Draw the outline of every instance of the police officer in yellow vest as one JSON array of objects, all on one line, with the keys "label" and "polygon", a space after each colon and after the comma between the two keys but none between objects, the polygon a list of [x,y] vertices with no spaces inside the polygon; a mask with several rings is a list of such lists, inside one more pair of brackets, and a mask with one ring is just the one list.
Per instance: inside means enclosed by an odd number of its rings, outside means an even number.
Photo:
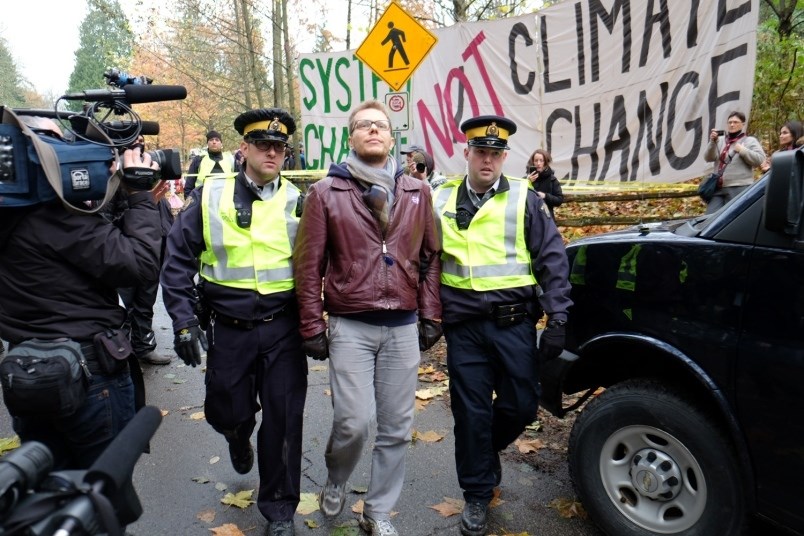
[{"label": "police officer in yellow vest", "polygon": [[[465,121],[461,126],[469,145],[464,151],[469,170],[465,178],[446,183],[434,192],[434,203],[442,248],[441,295],[455,439],[456,469],[466,503],[461,520],[461,533],[468,536],[482,536],[488,531],[487,512],[494,488],[501,482],[500,452],[513,442],[536,417],[539,397],[539,361],[557,357],[564,347],[564,326],[571,303],[568,262],[563,242],[547,207],[526,180],[506,177],[500,172],[507,156],[508,137],[516,131],[516,124],[502,116],[480,116]],[[535,325],[544,310],[550,319],[538,345]]]},{"label": "police officer in yellow vest", "polygon": [[[258,432],[259,510],[269,520],[268,535],[294,535],[293,517],[300,498],[300,472],[302,437],[302,418],[307,388],[307,364],[300,335],[291,257],[301,211],[301,192],[280,174],[288,138],[296,129],[291,115],[279,108],[251,110],[242,114],[234,122],[235,129],[244,136],[240,148],[244,156],[244,166],[236,177],[208,177],[202,187],[191,193],[168,236],[167,251],[161,279],[164,302],[173,322],[175,351],[190,366],[202,364],[199,343],[208,340],[205,411],[207,422],[228,441],[232,465],[239,474],[250,472],[255,458],[250,438],[256,425],[255,414],[262,408],[262,421]],[[194,283],[195,274],[201,275],[200,301],[209,312],[208,324],[197,316]]]},{"label": "police officer in yellow vest", "polygon": [[206,134],[207,144],[207,154],[198,156],[193,159],[190,164],[184,186],[185,195],[202,185],[206,177],[211,174],[230,173],[234,173],[237,169],[234,157],[230,152],[222,150],[222,139],[220,133],[215,130],[211,130]]}]

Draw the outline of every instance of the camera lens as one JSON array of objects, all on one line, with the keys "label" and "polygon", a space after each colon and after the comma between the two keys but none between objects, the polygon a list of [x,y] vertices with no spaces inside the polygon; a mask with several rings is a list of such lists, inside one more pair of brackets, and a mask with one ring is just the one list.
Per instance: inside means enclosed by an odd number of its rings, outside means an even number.
[{"label": "camera lens", "polygon": [[417,163],[416,165],[416,169],[419,173],[423,173],[425,171],[426,167],[426,165],[422,163]]}]

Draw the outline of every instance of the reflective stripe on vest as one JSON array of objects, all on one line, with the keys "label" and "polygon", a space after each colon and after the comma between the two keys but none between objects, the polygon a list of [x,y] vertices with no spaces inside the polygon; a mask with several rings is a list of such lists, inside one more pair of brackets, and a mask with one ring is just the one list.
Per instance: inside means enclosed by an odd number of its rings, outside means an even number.
[{"label": "reflective stripe on vest", "polygon": [[[201,263],[200,275],[206,280],[230,287],[255,290],[261,294],[268,294],[294,289],[291,255],[299,221],[295,210],[301,192],[287,180],[283,180],[277,193],[268,201],[255,200],[252,205],[252,221],[249,230],[238,227],[234,199],[236,180],[210,177],[203,190],[202,200],[204,237],[206,248],[200,257]],[[285,221],[285,225],[276,225],[281,221]]]},{"label": "reflective stripe on vest", "polygon": [[[201,160],[196,178],[196,187],[197,189],[212,172],[212,170],[217,162],[206,154]],[[230,152],[222,152],[222,157],[220,162],[223,173],[232,173],[233,169],[234,158]],[[228,163],[228,170],[226,168]]]},{"label": "reflective stripe on vest", "polygon": [[532,271],[530,254],[526,247],[524,226],[528,184],[525,180],[509,179],[510,190],[495,195],[485,202],[472,219],[468,229],[459,230],[456,221],[458,188],[462,181],[452,181],[443,185],[435,191],[434,202],[437,219],[437,228],[442,246],[442,284],[457,288],[484,291],[535,285],[537,281]]},{"label": "reflective stripe on vest", "polygon": [[616,288],[631,291],[635,291],[637,271],[637,257],[641,248],[641,245],[633,245],[628,252],[622,257],[618,271],[618,278],[616,284]]}]

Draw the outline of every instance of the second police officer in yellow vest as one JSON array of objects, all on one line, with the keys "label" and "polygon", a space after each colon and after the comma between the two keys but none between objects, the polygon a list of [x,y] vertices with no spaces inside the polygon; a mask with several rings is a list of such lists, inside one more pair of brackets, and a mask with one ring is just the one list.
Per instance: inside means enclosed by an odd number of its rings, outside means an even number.
[{"label": "second police officer in yellow vest", "polygon": [[[501,171],[509,149],[507,139],[517,128],[511,120],[498,116],[481,116],[465,121],[461,126],[469,145],[464,149],[468,173],[464,179],[448,182],[433,192],[438,229],[442,240],[441,302],[450,383],[451,407],[455,423],[455,454],[458,479],[466,502],[461,521],[461,533],[467,536],[481,536],[487,533],[487,507],[502,476],[499,454],[535,420],[539,401],[539,361],[557,357],[564,347],[564,326],[571,303],[568,262],[563,242],[546,205],[525,180],[505,177]],[[550,319],[538,345],[535,325],[544,310]]]},{"label": "second police officer in yellow vest", "polygon": [[[257,506],[269,522],[268,535],[287,536],[294,534],[293,517],[300,498],[300,473],[303,413],[307,384],[307,363],[300,335],[291,257],[301,211],[301,192],[280,174],[288,138],[295,130],[295,122],[285,110],[274,108],[247,111],[234,120],[235,129],[244,136],[240,146],[245,165],[235,178],[209,176],[201,187],[190,194],[169,235],[162,280],[164,302],[174,324],[176,353],[190,366],[201,365],[199,345],[206,338],[209,342],[207,359],[205,413],[207,422],[227,439],[233,468],[243,475],[251,470],[255,456],[249,439],[256,425],[256,412],[262,410],[257,457],[260,479]],[[200,274],[202,302],[209,312],[208,324],[197,316],[194,278]]]}]

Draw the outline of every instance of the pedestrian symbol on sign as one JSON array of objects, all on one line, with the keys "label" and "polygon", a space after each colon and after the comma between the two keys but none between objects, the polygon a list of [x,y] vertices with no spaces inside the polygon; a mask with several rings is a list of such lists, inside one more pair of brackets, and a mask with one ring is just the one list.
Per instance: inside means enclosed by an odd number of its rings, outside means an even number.
[{"label": "pedestrian symbol on sign", "polygon": [[382,46],[389,42],[393,45],[392,46],[388,58],[388,70],[394,69],[393,68],[394,57],[398,51],[399,53],[404,63],[405,63],[405,69],[410,63],[404,48],[405,36],[405,32],[394,27],[394,22],[388,22],[389,31],[385,39],[381,42]]}]

